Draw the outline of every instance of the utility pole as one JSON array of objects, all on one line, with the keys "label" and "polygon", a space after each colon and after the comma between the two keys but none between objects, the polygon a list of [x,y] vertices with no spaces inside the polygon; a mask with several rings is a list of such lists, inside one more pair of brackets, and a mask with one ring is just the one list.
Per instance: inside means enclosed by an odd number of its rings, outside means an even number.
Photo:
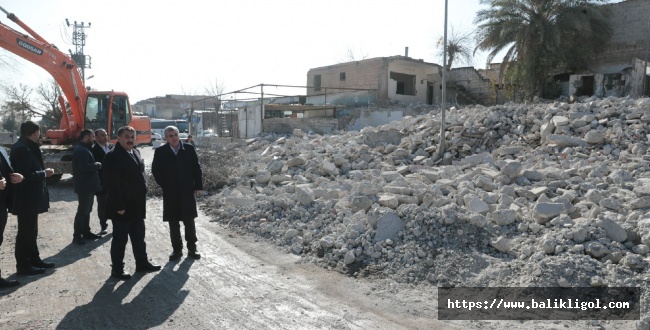
[{"label": "utility pole", "polygon": [[647,88],[646,83],[648,71],[648,43],[650,40],[650,17],[648,17],[648,31],[646,31],[645,46],[645,61],[643,61],[643,89],[641,92],[641,97],[646,97]]},{"label": "utility pole", "polygon": [[448,2],[449,1],[445,0],[444,28],[444,39],[443,43],[444,47],[443,52],[443,59],[442,92],[441,122],[440,133],[439,156],[444,163],[445,143],[446,145],[445,136],[445,119],[446,97],[447,73],[446,63],[447,59],[447,31],[448,9]]},{"label": "utility pole", "polygon": [[[73,26],[72,41],[76,48],[74,53],[70,50],[71,57],[79,67],[81,70],[81,76],[85,85],[85,68],[91,68],[91,57],[84,54],[84,49],[86,38],[85,29],[91,27],[90,21],[86,26],[84,22],[77,23],[77,21],[74,21]],[[66,23],[69,28],[71,25],[68,19],[66,17]]]}]

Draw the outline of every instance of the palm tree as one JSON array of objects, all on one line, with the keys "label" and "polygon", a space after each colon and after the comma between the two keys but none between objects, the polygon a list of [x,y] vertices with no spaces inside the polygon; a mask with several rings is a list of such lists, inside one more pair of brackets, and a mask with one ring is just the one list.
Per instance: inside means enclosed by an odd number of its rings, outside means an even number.
[{"label": "palm tree", "polygon": [[527,97],[531,99],[542,93],[542,89],[551,71],[561,66],[570,69],[582,65],[606,43],[611,35],[611,29],[607,23],[608,12],[606,7],[600,6],[609,0],[480,0],[481,5],[490,5],[490,9],[479,10],[474,22],[478,25],[476,50],[488,51],[488,63],[499,53],[505,50],[500,77],[506,68],[514,64],[515,79],[520,81]]},{"label": "palm tree", "polygon": [[[447,62],[445,65],[447,71],[449,71],[454,63],[457,62],[468,65],[473,65],[472,60],[473,54],[472,50],[473,46],[472,32],[459,32],[452,26],[450,30],[450,34],[447,43]],[[438,51],[437,55],[441,58],[443,57],[444,47],[444,38],[440,37],[436,43],[436,47]]]}]

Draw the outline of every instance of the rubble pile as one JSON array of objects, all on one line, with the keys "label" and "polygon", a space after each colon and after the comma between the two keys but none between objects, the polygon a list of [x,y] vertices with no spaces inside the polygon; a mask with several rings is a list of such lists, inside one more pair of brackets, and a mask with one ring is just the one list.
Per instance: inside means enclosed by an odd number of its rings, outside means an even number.
[{"label": "rubble pile", "polygon": [[328,136],[310,135],[298,130],[288,137],[267,136],[254,139],[245,150],[246,155],[237,178],[210,201],[206,209],[218,221],[243,231],[255,233],[302,256],[303,260],[363,276],[384,276],[411,283],[427,282],[442,286],[645,286],[649,281],[650,225],[650,170],[647,155],[650,115],[650,99],[592,97],[573,104],[559,102],[526,104],[508,104],[491,107],[475,106],[447,111],[446,150],[443,160],[438,155],[441,112],[436,110],[425,115],[410,117],[380,127]]}]

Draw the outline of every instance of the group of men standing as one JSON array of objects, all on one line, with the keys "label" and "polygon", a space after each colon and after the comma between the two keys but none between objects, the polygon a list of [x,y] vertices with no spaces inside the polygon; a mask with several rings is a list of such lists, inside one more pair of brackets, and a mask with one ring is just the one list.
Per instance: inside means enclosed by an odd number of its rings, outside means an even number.
[{"label": "group of men standing", "polygon": [[[124,258],[126,245],[130,238],[136,265],[136,272],[148,272],[161,270],[161,266],[153,264],[148,259],[145,241],[146,198],[147,188],[144,162],[135,146],[136,131],[133,127],[125,126],[117,130],[117,145],[110,144],[106,131],[102,129],[95,130],[83,129],[79,136],[79,142],[73,151],[73,181],[79,204],[74,220],[73,244],[83,245],[87,239],[96,239],[107,233],[109,218],[112,222],[112,239],[110,252],[112,265],[111,275],[124,281],[132,277],[124,268]],[[49,195],[45,179],[55,172],[51,169],[45,169],[39,145],[40,131],[38,124],[29,121],[21,125],[21,137],[12,148],[10,158],[0,150],[0,169],[2,176],[0,183],[0,246],[7,219],[7,209],[18,217],[18,229],[15,252],[18,275],[32,275],[44,273],[46,268],[53,268],[55,264],[42,261],[36,244],[38,215],[49,210]],[[196,246],[197,239],[194,220],[197,216],[196,197],[202,189],[202,172],[194,146],[180,142],[178,128],[171,126],[165,129],[166,144],[156,149],[152,165],[152,174],[163,191],[163,221],[169,222],[172,250],[169,261],[181,259],[183,246],[180,230],[180,221],[184,224],[189,258],[201,258]],[[91,232],[90,219],[95,196],[97,200],[97,214],[100,221],[101,230],[98,235]],[[9,281],[0,277],[0,287],[20,285],[17,281]]]}]

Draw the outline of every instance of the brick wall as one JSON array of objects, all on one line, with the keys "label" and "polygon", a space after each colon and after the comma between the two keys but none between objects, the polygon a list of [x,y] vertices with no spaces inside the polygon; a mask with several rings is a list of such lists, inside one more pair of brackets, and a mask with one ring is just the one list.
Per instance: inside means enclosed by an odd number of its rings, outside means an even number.
[{"label": "brick wall", "polygon": [[[317,74],[321,76],[321,87],[327,87],[361,88],[366,89],[380,89],[379,84],[381,80],[381,75],[386,69],[386,64],[384,58],[374,58],[365,60],[338,64],[324,67],[309,69],[307,76],[307,86],[314,86],[314,78]],[[308,97],[311,95],[324,94],[324,88],[319,91],[309,88],[307,92]],[[341,80],[341,73],[345,73],[345,80]],[[328,88],[328,93],[337,91]]]},{"label": "brick wall", "polygon": [[455,86],[457,90],[456,92],[462,96],[463,91],[470,95],[467,97],[470,98],[471,103],[476,103],[486,105],[490,105],[495,103],[495,98],[494,83],[489,79],[483,76],[479,71],[472,67],[467,67],[463,68],[458,68],[450,70],[450,75],[449,82],[452,83],[450,87]]},{"label": "brick wall", "polygon": [[593,62],[593,66],[600,66],[608,63],[623,62],[628,62],[635,57],[644,60],[645,54],[646,41],[649,33],[648,28],[648,22],[650,15],[650,1],[646,0],[627,0],[619,3],[608,5],[611,11],[610,22],[610,26],[612,29],[612,38],[603,52],[598,55],[597,59]]},{"label": "brick wall", "polygon": [[337,132],[339,128],[338,123],[338,119],[334,118],[316,117],[314,118],[276,118],[264,119],[264,132],[268,133],[285,134],[292,134],[294,129],[300,129],[305,132],[309,132],[311,131],[318,134],[332,134]]}]

